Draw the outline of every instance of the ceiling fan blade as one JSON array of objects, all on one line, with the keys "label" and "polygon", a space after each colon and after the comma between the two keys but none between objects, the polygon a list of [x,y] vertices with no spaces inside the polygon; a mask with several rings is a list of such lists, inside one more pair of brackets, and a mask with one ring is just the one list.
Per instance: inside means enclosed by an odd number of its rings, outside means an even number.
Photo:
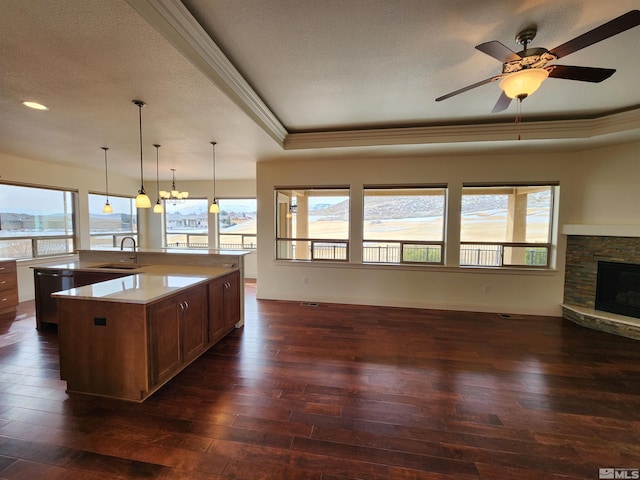
[{"label": "ceiling fan blade", "polygon": [[615,69],[576,66],[558,65],[553,65],[552,69],[550,70],[549,77],[597,83],[601,82],[615,73]]},{"label": "ceiling fan blade", "polygon": [[507,109],[510,104],[512,99],[509,97],[503,92],[502,93],[494,107],[491,113],[497,113]]},{"label": "ceiling fan blade", "polygon": [[500,42],[494,40],[477,45],[475,48],[480,51],[498,60],[503,63],[520,60],[521,58],[518,54]]},{"label": "ceiling fan blade", "polygon": [[606,39],[636,26],[640,25],[640,10],[632,10],[571,40],[549,51],[557,58],[563,57],[581,49]]},{"label": "ceiling fan blade", "polygon": [[447,99],[475,88],[491,82],[495,80],[500,77],[491,77],[476,83],[467,86],[442,96],[435,99],[435,101],[441,101]]}]

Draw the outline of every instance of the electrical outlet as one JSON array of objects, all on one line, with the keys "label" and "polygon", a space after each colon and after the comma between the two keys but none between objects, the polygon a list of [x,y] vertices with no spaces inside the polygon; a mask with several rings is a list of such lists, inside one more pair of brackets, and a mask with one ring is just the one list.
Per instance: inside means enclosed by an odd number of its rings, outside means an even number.
[{"label": "electrical outlet", "polygon": [[309,284],[309,278],[307,277],[303,277],[302,282],[302,283],[306,285]]},{"label": "electrical outlet", "polygon": [[484,288],[484,293],[487,294],[491,292],[491,287],[489,285],[485,285]]}]

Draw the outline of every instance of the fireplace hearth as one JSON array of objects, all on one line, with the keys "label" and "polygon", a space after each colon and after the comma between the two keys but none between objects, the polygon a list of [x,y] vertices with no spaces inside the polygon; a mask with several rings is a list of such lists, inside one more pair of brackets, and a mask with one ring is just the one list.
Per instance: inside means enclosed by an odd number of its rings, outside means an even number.
[{"label": "fireplace hearth", "polygon": [[606,261],[598,261],[595,306],[596,310],[604,311],[633,317],[640,318],[640,265],[631,263],[610,262]]}]

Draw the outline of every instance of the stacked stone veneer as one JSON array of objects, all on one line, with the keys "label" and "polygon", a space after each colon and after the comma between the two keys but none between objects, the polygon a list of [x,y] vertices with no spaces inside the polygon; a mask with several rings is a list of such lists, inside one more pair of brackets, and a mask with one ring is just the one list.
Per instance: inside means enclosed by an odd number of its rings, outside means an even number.
[{"label": "stacked stone veneer", "polygon": [[577,236],[569,236],[567,243],[564,296],[564,304],[573,305],[594,309],[595,299],[598,261],[608,261],[640,264],[640,238],[634,237]]}]

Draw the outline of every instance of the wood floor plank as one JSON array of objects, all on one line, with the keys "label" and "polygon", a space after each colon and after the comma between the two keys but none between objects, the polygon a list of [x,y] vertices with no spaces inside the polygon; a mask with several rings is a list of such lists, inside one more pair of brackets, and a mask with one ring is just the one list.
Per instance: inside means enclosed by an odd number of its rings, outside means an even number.
[{"label": "wood floor plank", "polygon": [[255,284],[246,283],[245,328],[234,331],[142,404],[67,393],[59,375],[56,329],[36,332],[33,302],[23,302],[14,316],[0,316],[0,362],[0,479],[103,479],[222,480],[237,479],[356,480],[539,480],[594,480],[603,467],[640,468],[640,349],[637,341],[589,330],[558,318],[521,315],[508,320],[495,314],[327,304],[311,307],[292,302],[255,300]]}]

